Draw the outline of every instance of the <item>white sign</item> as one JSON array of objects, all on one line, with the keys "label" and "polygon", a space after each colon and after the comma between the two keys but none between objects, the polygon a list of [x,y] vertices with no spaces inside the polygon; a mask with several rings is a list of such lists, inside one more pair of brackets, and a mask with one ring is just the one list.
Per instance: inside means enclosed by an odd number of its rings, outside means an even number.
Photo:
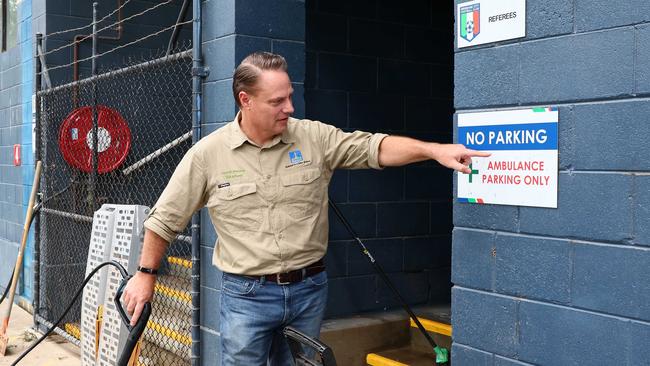
[{"label": "white sign", "polygon": [[503,111],[458,114],[458,142],[471,149],[491,152],[491,156],[487,158],[473,158],[470,166],[471,174],[458,173],[457,200],[464,203],[493,204],[557,208],[558,154],[558,111],[555,107]]},{"label": "white sign", "polygon": [[525,0],[476,0],[458,4],[456,13],[457,35],[457,47],[461,48],[493,42],[512,39],[516,38],[525,37],[526,10],[526,5]]}]

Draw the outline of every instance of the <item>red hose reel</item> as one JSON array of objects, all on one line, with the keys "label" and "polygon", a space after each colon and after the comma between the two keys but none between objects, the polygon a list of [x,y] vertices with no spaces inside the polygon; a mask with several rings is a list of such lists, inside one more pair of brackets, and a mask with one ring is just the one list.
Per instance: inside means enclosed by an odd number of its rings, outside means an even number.
[{"label": "red hose reel", "polygon": [[[120,166],[126,158],[131,146],[131,133],[126,122],[118,112],[106,106],[97,105],[97,122],[98,126],[97,139],[97,171],[101,174],[111,172]],[[92,171],[93,141],[93,107],[85,106],[74,110],[66,117],[59,131],[59,147],[66,162],[76,168],[88,173]]]}]

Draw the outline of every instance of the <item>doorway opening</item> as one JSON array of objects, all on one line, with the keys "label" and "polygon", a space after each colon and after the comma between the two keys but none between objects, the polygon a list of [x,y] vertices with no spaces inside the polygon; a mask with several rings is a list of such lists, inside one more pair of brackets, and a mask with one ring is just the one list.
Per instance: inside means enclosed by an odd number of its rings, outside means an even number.
[{"label": "doorway opening", "polygon": [[[334,125],[346,131],[360,130],[407,136],[429,141],[451,143],[453,139],[453,108],[454,2],[437,2],[429,0],[402,2],[371,0],[358,2],[306,0],[306,37],[305,117]],[[451,248],[453,195],[452,172],[431,161],[399,168],[389,168],[382,170],[336,171],[330,187],[330,199],[336,202],[407,302],[434,320],[451,323]],[[327,318],[336,319],[355,315],[400,310],[400,304],[378,277],[335,216],[330,215],[330,244],[326,259],[330,285]]]}]

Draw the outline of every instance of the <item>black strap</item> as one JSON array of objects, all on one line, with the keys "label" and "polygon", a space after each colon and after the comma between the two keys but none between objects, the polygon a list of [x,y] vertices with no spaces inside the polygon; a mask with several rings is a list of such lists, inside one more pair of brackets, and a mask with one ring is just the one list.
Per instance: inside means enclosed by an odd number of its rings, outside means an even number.
[{"label": "black strap", "polygon": [[158,269],[154,269],[140,266],[138,266],[137,271],[153,275],[157,275],[158,273]]}]

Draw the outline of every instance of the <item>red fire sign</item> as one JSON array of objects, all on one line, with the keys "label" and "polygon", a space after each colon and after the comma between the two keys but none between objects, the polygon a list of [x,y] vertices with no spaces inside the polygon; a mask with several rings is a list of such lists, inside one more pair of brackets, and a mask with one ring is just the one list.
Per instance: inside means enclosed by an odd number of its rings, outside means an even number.
[{"label": "red fire sign", "polygon": [[21,145],[19,144],[14,144],[13,153],[13,158],[14,166],[20,166],[21,164]]}]

